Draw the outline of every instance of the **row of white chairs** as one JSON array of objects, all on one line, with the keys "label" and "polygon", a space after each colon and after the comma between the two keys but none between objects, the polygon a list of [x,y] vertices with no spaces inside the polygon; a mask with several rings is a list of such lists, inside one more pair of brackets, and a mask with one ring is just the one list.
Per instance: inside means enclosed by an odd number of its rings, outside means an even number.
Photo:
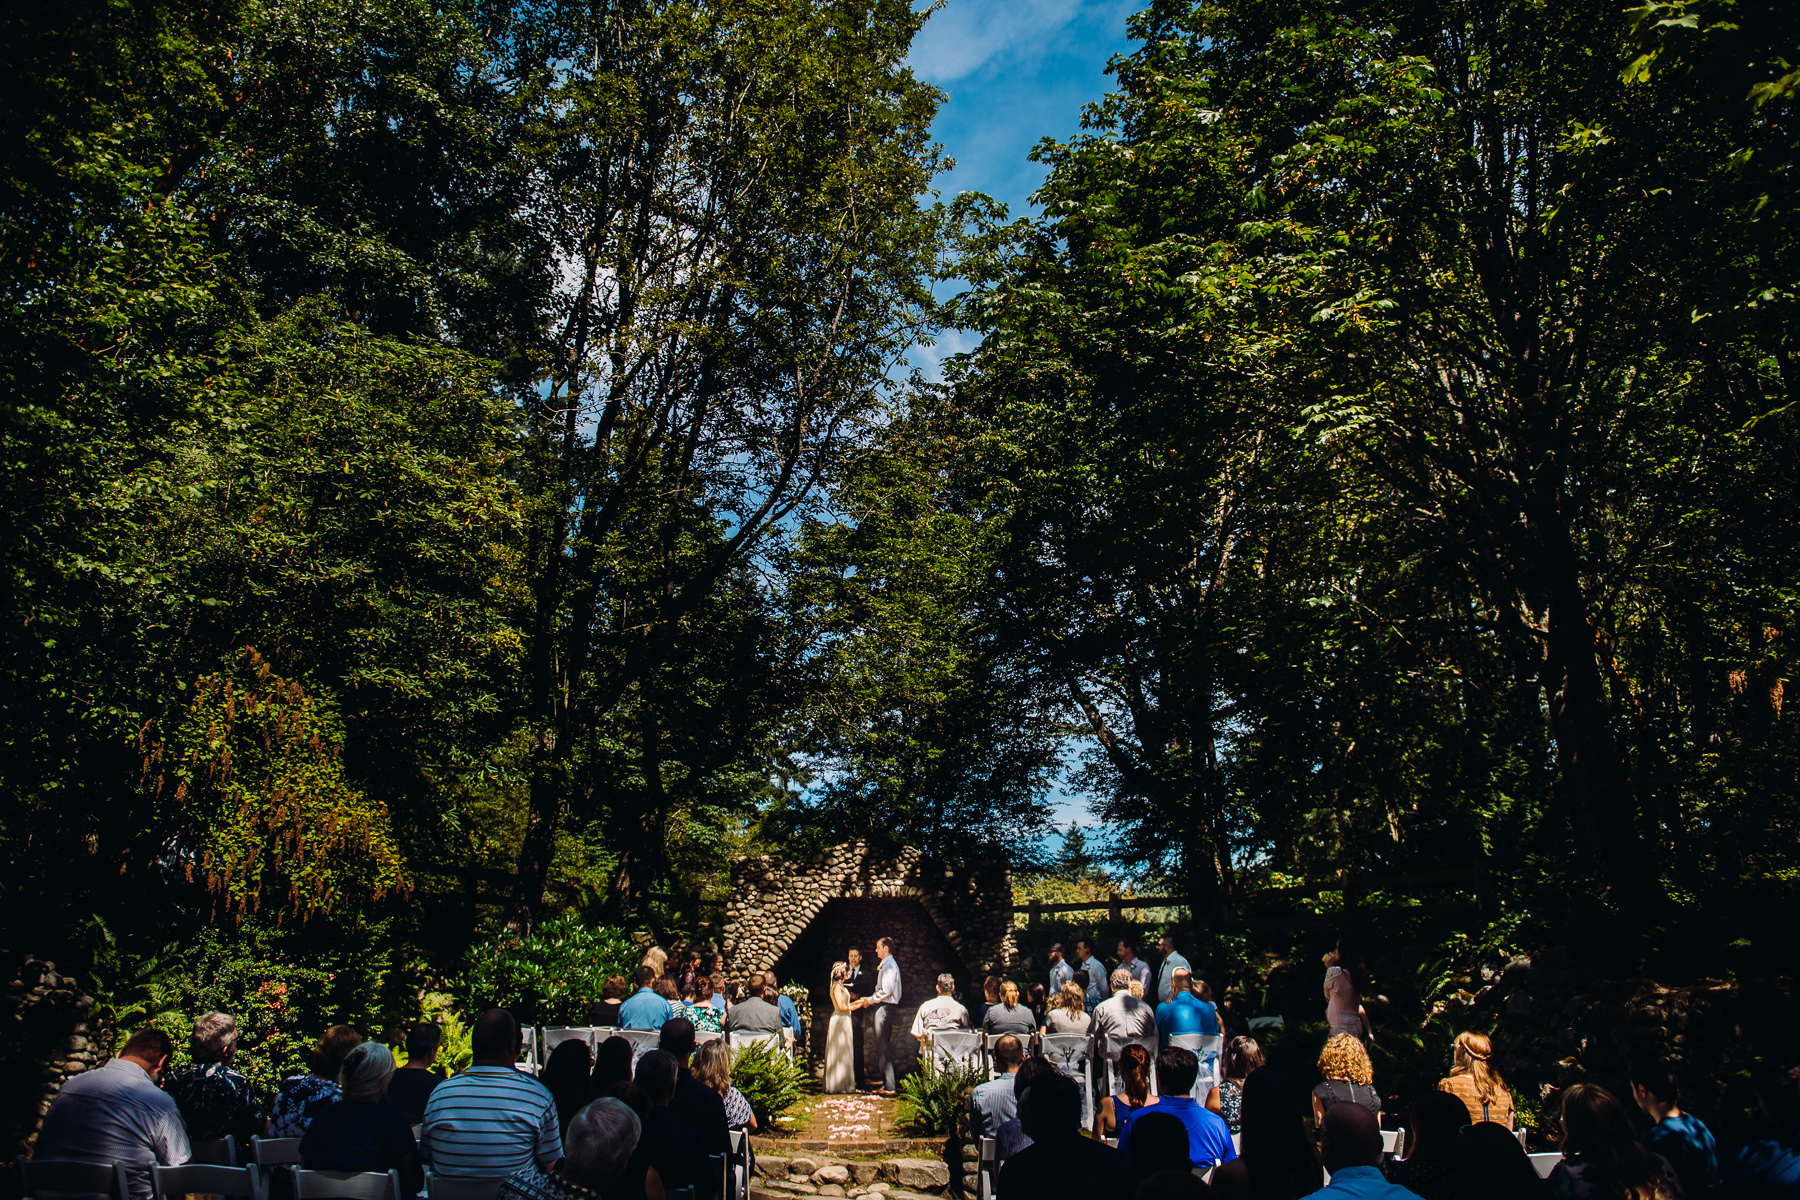
[{"label": "row of white chairs", "polygon": [[[649,1051],[659,1047],[660,1031],[626,1030],[609,1027],[544,1027],[541,1032],[544,1060],[558,1046],[567,1041],[584,1041],[593,1052],[608,1038],[618,1036],[633,1044],[633,1062]],[[778,1034],[752,1034],[737,1030],[725,1035],[715,1031],[696,1031],[696,1045],[723,1040],[735,1050],[760,1041],[775,1044],[792,1056],[794,1052],[794,1040],[791,1031],[785,1030]],[[525,1061],[536,1070],[535,1046],[532,1046],[532,1056]]]}]

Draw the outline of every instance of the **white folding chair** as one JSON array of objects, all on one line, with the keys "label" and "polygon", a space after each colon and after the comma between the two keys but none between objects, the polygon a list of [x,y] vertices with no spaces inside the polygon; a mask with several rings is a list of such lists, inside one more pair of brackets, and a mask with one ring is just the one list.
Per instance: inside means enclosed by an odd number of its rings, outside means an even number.
[{"label": "white folding chair", "polygon": [[995,1055],[995,1047],[1001,1038],[1011,1036],[1019,1039],[1028,1058],[1037,1036],[1035,1032],[1027,1035],[999,1033],[984,1030],[982,1037],[984,1059],[987,1065],[987,1074],[989,1081],[998,1077],[997,1062]]},{"label": "white folding chair", "polygon": [[712,1042],[722,1041],[723,1037],[722,1032],[711,1030],[697,1030],[695,1036],[696,1046]]},{"label": "white folding chair", "polygon": [[267,1181],[261,1170],[253,1165],[240,1167],[211,1164],[192,1163],[180,1166],[150,1165],[153,1200],[176,1200],[190,1194],[242,1197],[252,1200],[267,1200],[268,1192]]},{"label": "white folding chair", "polygon": [[115,1200],[126,1200],[130,1193],[124,1163],[50,1159],[28,1159],[20,1156],[16,1161],[22,1180],[22,1192],[25,1197],[35,1197],[45,1193],[74,1192],[103,1193]]},{"label": "white folding chair", "polygon": [[[192,1141],[190,1163],[217,1165],[229,1167],[238,1167],[236,1141],[232,1138]],[[197,1191],[203,1189],[189,1189]]]},{"label": "white folding chair", "polygon": [[1184,1033],[1170,1035],[1170,1046],[1187,1049],[1195,1054],[1199,1067],[1191,1096],[1203,1103],[1217,1079],[1218,1058],[1222,1048],[1223,1036],[1198,1033]]},{"label": "white folding chair", "polygon": [[541,1065],[538,1041],[538,1028],[533,1026],[520,1025],[522,1043],[520,1064],[533,1074],[537,1074]]},{"label": "white folding chair", "polygon": [[330,1171],[295,1169],[293,1175],[296,1200],[401,1200],[399,1171],[395,1169],[383,1172]]},{"label": "white folding chair", "polygon": [[1241,1155],[1242,1151],[1242,1133],[1231,1133],[1232,1144],[1234,1148],[1234,1152]]},{"label": "white folding chair", "polygon": [[544,1027],[542,1031],[543,1047],[546,1060],[560,1044],[566,1041],[584,1041],[592,1051],[596,1045],[594,1029],[589,1027]]},{"label": "white folding chair", "polygon": [[1405,1145],[1405,1128],[1394,1130],[1381,1130],[1384,1154],[1399,1156]]},{"label": "white folding chair", "polygon": [[944,1029],[929,1034],[932,1059],[939,1068],[949,1068],[974,1063],[979,1064],[984,1062],[984,1038],[979,1031],[956,1029]]},{"label": "white folding chair", "polygon": [[262,1169],[275,1166],[296,1165],[300,1163],[300,1138],[268,1138],[253,1136],[251,1140],[251,1160]]},{"label": "white folding chair", "polygon": [[632,1044],[634,1074],[637,1061],[648,1052],[658,1048],[660,1040],[660,1032],[645,1030],[621,1030],[613,1031],[612,1036],[621,1036]]},{"label": "white folding chair", "polygon": [[1042,1053],[1060,1072],[1076,1080],[1082,1090],[1082,1128],[1092,1127],[1096,1104],[1094,1096],[1091,1041],[1085,1034],[1046,1034],[1042,1040]]},{"label": "white folding chair", "polygon": [[764,1033],[752,1033],[745,1031],[733,1031],[727,1034],[727,1044],[735,1051],[740,1051],[754,1044],[767,1044],[792,1056],[791,1045],[784,1032]]},{"label": "white folding chair", "polygon": [[978,1200],[995,1200],[997,1177],[997,1143],[994,1137],[981,1137],[979,1141]]},{"label": "white folding chair", "polygon": [[725,1200],[747,1200],[749,1193],[748,1183],[751,1163],[747,1131],[740,1129],[730,1129],[728,1133],[730,1153],[728,1161],[728,1187]]},{"label": "white folding chair", "polygon": [[1533,1153],[1528,1155],[1531,1164],[1540,1178],[1548,1178],[1558,1162],[1562,1161],[1563,1155],[1559,1152],[1549,1152],[1545,1153]]},{"label": "white folding chair", "polygon": [[1527,1142],[1528,1126],[1520,1125],[1512,1131],[1521,1148],[1527,1148]]},{"label": "white folding chair", "polygon": [[501,1176],[488,1178],[442,1177],[426,1169],[424,1193],[428,1200],[494,1200],[507,1177]]}]

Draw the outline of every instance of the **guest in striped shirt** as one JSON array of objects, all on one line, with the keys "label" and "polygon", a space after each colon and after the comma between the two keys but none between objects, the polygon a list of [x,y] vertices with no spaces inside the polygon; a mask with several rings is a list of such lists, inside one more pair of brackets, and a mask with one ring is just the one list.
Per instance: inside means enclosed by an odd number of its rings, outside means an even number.
[{"label": "guest in striped shirt", "polygon": [[537,1080],[515,1068],[522,1040],[519,1024],[509,1012],[497,1008],[484,1013],[472,1029],[472,1067],[434,1087],[426,1107],[420,1141],[421,1150],[434,1172],[445,1177],[484,1178],[504,1177],[535,1162],[541,1170],[548,1173],[563,1156],[556,1105],[549,1092]]}]

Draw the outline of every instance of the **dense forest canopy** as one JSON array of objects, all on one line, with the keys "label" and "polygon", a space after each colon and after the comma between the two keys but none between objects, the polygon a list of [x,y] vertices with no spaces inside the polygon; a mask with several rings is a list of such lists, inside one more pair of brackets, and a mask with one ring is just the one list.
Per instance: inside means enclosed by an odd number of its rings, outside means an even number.
[{"label": "dense forest canopy", "polygon": [[[0,236],[0,753],[1,941],[50,953],[239,936],[246,946],[374,947],[359,985],[407,992],[498,926],[527,931],[561,914],[694,931],[732,852],[872,836],[1039,868],[1056,784],[1095,799],[1098,858],[1185,898],[1201,927],[1268,883],[1484,863],[1503,895],[1495,946],[1601,920],[1669,946],[1705,912],[1708,953],[1772,949],[1770,912],[1795,898],[1800,723],[1789,700],[1800,563],[1795,164],[1800,15],[1782,3],[1270,0],[1150,4],[1083,131],[1044,130],[1041,216],[1014,219],[982,196],[938,197],[937,93],[905,66],[924,14],[901,0],[640,0],[594,3],[71,0],[0,17],[8,75]],[[902,376],[908,350],[949,326],[981,335],[939,378]]]}]

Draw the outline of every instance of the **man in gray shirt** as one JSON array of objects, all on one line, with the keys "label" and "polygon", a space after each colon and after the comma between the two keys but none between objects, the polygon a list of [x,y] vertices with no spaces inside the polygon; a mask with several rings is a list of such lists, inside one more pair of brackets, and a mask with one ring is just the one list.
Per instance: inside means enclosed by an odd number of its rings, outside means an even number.
[{"label": "man in gray shirt", "polygon": [[876,988],[866,1001],[873,1010],[873,1031],[881,1074],[884,1082],[882,1095],[897,1095],[897,1082],[891,1038],[893,1021],[902,997],[901,971],[892,953],[893,945],[888,937],[877,939],[876,948],[880,957]]},{"label": "man in gray shirt", "polygon": [[1051,965],[1049,973],[1048,997],[1054,998],[1064,985],[1073,981],[1074,968],[1065,961],[1065,953],[1063,944],[1059,942],[1052,945],[1049,950],[1048,955]]},{"label": "man in gray shirt", "polygon": [[766,988],[761,976],[752,976],[748,986],[748,996],[732,1006],[724,1021],[726,1033],[741,1032],[752,1035],[780,1034],[784,1028],[780,1009],[765,998]]},{"label": "man in gray shirt", "polygon": [[62,1086],[44,1118],[34,1154],[41,1159],[76,1159],[126,1164],[126,1183],[132,1197],[148,1197],[152,1193],[149,1165],[183,1165],[192,1157],[186,1130],[174,1100],[156,1085],[174,1046],[162,1031],[148,1027],[131,1036],[118,1056],[95,1070],[75,1075]]}]

